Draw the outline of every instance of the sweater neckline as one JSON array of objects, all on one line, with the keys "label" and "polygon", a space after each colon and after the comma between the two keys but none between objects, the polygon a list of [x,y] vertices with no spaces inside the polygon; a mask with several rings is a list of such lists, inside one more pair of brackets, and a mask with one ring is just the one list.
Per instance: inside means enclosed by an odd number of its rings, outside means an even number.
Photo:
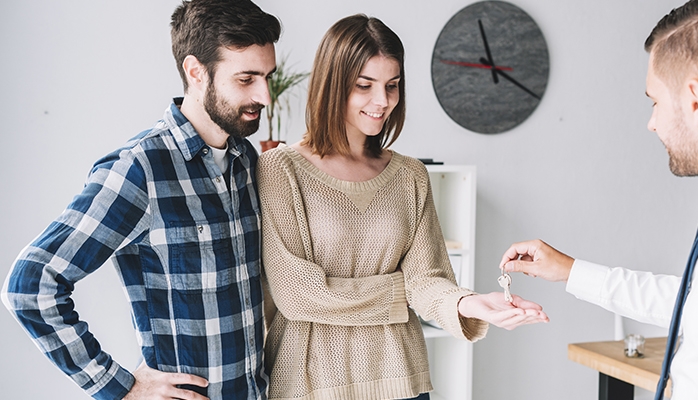
[{"label": "sweater neckline", "polygon": [[393,150],[389,150],[392,154],[390,161],[383,170],[375,177],[365,181],[357,181],[359,182],[340,180],[330,175],[321,170],[309,161],[293,148],[282,143],[278,147],[287,154],[296,165],[315,178],[334,188],[343,192],[352,193],[374,191],[386,185],[395,175],[403,163],[403,156]]}]

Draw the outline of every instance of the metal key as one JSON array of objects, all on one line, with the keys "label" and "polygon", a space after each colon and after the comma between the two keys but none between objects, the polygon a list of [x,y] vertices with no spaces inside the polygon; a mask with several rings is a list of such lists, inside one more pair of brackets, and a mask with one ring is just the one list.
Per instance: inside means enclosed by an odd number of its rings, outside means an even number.
[{"label": "metal key", "polygon": [[504,289],[504,295],[505,301],[510,302],[514,301],[511,295],[510,288],[512,280],[510,275],[502,270],[502,275],[498,278],[498,282],[500,286]]}]

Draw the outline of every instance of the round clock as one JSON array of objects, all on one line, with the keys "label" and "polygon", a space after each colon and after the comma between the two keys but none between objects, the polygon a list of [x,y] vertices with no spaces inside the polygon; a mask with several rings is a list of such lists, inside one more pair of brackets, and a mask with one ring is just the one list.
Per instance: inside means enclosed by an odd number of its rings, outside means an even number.
[{"label": "round clock", "polygon": [[436,42],[432,57],[432,82],[438,101],[450,118],[466,129],[480,133],[498,133],[507,131],[517,126],[529,117],[539,104],[546,89],[549,72],[549,57],[545,39],[537,24],[527,13],[512,4],[501,1],[482,1],[463,8],[446,23]]}]

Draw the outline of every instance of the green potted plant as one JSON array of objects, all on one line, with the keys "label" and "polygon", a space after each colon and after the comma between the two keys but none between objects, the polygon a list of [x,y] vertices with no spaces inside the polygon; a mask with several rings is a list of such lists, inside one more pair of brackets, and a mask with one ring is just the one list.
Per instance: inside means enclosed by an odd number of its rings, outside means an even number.
[{"label": "green potted plant", "polygon": [[269,129],[268,139],[260,141],[262,151],[277,147],[279,143],[282,143],[281,136],[281,115],[284,110],[288,116],[290,112],[289,90],[300,83],[310,75],[306,72],[295,72],[287,69],[287,56],[284,56],[277,65],[277,69],[268,81],[271,102],[266,108],[266,112]]}]

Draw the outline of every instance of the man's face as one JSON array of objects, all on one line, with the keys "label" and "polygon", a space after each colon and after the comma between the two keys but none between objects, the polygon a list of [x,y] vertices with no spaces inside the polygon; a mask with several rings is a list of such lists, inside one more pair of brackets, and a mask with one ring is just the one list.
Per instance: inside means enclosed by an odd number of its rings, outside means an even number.
[{"label": "man's face", "polygon": [[270,99],[267,80],[276,67],[275,54],[273,43],[263,46],[253,45],[244,49],[221,49],[221,60],[216,65],[213,79],[209,79],[204,100],[204,108],[213,122],[229,135],[236,137],[246,137],[258,131],[261,110],[270,103]]},{"label": "man's face", "polygon": [[648,129],[656,133],[665,146],[669,156],[670,171],[678,176],[698,176],[698,131],[691,128],[693,101],[690,98],[690,91],[687,84],[674,88],[670,87],[661,79],[657,75],[653,65],[653,54],[650,54],[650,58],[647,76],[647,96],[654,102],[652,115],[648,123]]}]

